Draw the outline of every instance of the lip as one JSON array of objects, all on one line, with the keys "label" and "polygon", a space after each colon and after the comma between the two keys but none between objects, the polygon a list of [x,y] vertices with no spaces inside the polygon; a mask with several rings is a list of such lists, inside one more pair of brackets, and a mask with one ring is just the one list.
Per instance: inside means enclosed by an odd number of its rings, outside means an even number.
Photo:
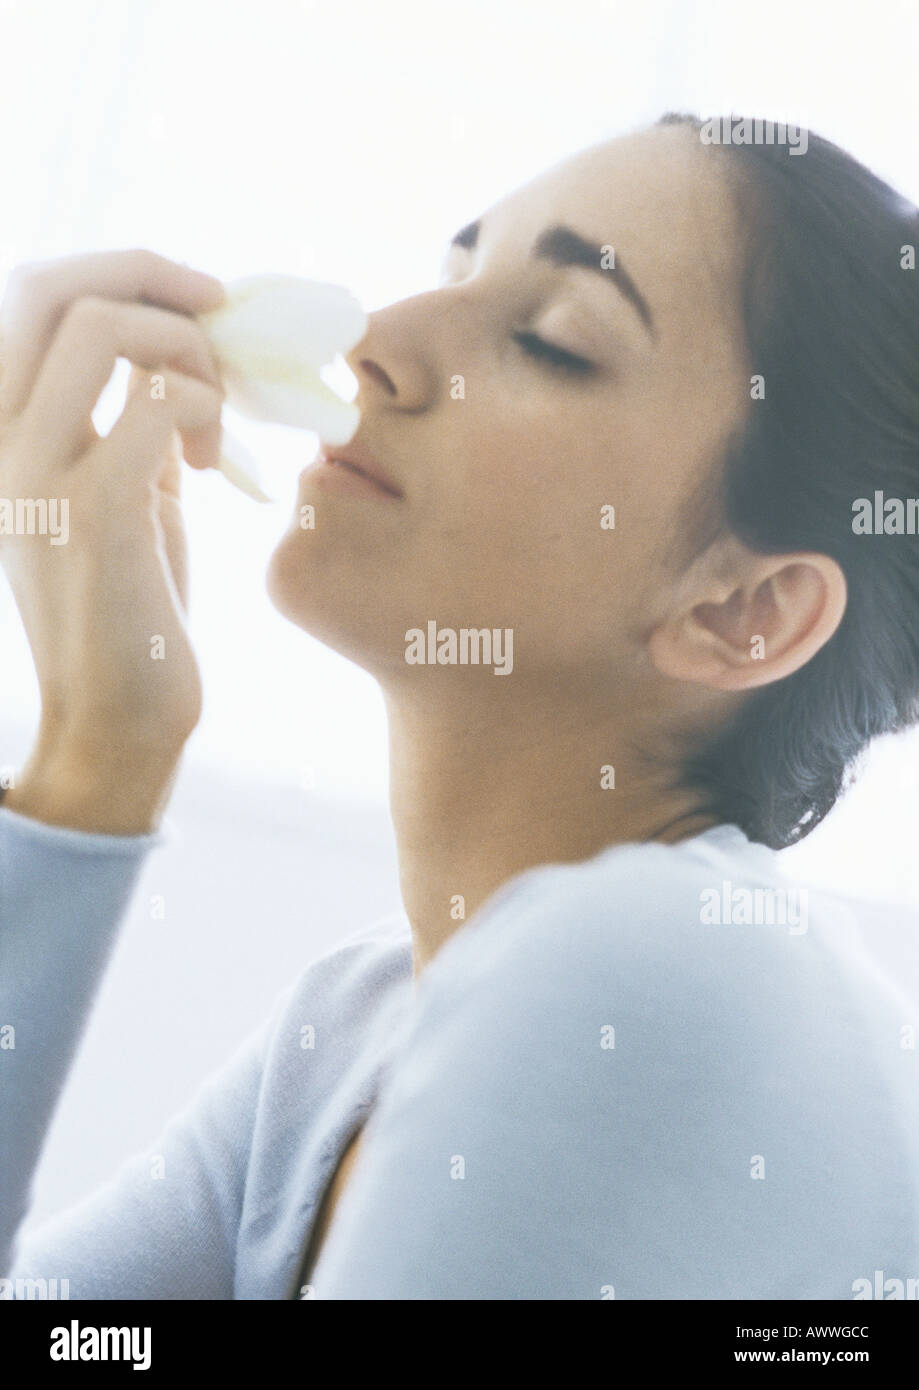
[{"label": "lip", "polygon": [[403,494],[401,490],[363,446],[352,440],[348,446],[337,447],[321,445],[314,463],[335,466],[349,470],[358,478],[362,478],[371,484],[381,492],[394,498],[402,498]]}]

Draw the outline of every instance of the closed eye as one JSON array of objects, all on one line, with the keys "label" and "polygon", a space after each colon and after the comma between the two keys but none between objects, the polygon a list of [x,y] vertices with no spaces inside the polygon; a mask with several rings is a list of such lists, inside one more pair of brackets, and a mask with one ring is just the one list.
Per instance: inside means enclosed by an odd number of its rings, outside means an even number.
[{"label": "closed eye", "polygon": [[574,373],[585,373],[594,370],[594,364],[587,359],[572,353],[529,332],[516,332],[512,336],[528,355],[543,361],[550,366]]}]

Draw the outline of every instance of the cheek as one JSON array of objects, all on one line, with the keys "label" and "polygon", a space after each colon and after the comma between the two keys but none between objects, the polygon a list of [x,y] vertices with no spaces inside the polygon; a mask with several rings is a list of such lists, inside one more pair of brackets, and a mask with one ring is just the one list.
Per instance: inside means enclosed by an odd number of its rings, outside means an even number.
[{"label": "cheek", "polygon": [[531,474],[502,485],[490,484],[477,498],[469,498],[457,521],[441,527],[432,542],[426,588],[445,623],[455,625],[513,626],[523,649],[540,653],[540,663],[562,658],[565,651],[582,660],[595,634],[607,634],[624,590],[616,532],[603,528],[600,495],[590,488],[578,492],[555,468],[540,479]]},{"label": "cheek", "polygon": [[562,429],[556,419],[552,432],[508,422],[464,479],[463,496],[453,499],[462,523],[443,530],[436,543],[443,565],[454,564],[453,573],[443,572],[444,590],[450,582],[475,611],[487,609],[490,623],[504,622],[519,628],[519,641],[540,646],[548,659],[580,661],[605,648],[628,623],[637,595],[644,591],[665,532],[665,497],[651,483],[642,459],[649,447],[629,424],[624,411],[598,419],[594,411],[590,430]]},{"label": "cheek", "polygon": [[591,413],[589,430],[584,421],[585,408],[550,411],[543,400],[538,411],[527,415],[520,405],[511,404],[494,428],[476,430],[477,437],[451,450],[455,461],[438,487],[431,537],[433,547],[481,567],[491,575],[506,573],[508,583],[525,578],[541,586],[544,577],[554,586],[577,588],[578,574],[605,575],[610,563],[608,520],[622,510],[634,515],[638,501],[640,471],[629,457],[631,442],[611,419],[598,420],[596,408]]}]

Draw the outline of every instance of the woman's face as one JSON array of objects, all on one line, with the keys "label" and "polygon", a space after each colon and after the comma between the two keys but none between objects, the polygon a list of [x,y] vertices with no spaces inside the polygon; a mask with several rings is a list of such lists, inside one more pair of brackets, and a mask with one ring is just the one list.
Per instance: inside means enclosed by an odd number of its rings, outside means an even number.
[{"label": "woman's face", "polygon": [[[282,613],[392,686],[427,671],[433,679],[497,684],[493,666],[410,664],[406,659],[408,630],[512,629],[513,671],[519,681],[595,683],[606,690],[625,680],[648,627],[667,613],[673,565],[689,495],[714,465],[749,405],[749,374],[740,315],[735,213],[722,167],[685,127],[658,127],[580,152],[493,205],[446,255],[440,285],[372,313],[367,334],[347,358],[359,381],[360,429],[349,447],[367,451],[402,494],[398,498],[357,483],[346,470],[325,466],[304,472],[294,517],[271,562],[268,590]],[[588,365],[564,364],[539,355],[535,337]]]}]

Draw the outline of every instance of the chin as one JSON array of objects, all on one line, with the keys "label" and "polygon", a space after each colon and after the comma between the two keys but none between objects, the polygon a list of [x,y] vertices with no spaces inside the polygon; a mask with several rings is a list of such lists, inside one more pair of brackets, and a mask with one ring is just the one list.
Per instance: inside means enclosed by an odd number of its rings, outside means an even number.
[{"label": "chin", "polygon": [[338,647],[334,636],[346,621],[341,600],[328,591],[329,569],[316,566],[314,554],[302,542],[302,533],[293,528],[282,536],[270,557],[265,576],[266,592],[275,609],[287,620],[329,645]]},{"label": "chin", "polygon": [[299,625],[297,614],[301,605],[296,601],[301,597],[304,584],[305,572],[303,557],[297,555],[288,532],[281,538],[271,555],[265,577],[266,592],[273,605],[282,616]]},{"label": "chin", "polygon": [[337,653],[376,676],[392,663],[392,651],[402,652],[401,630],[396,631],[386,652],[383,631],[393,626],[385,622],[379,605],[370,601],[379,594],[368,593],[366,575],[355,569],[353,564],[317,563],[315,552],[305,548],[302,542],[303,533],[292,527],[280,540],[270,558],[265,577],[266,592],[274,607],[284,618]]}]

